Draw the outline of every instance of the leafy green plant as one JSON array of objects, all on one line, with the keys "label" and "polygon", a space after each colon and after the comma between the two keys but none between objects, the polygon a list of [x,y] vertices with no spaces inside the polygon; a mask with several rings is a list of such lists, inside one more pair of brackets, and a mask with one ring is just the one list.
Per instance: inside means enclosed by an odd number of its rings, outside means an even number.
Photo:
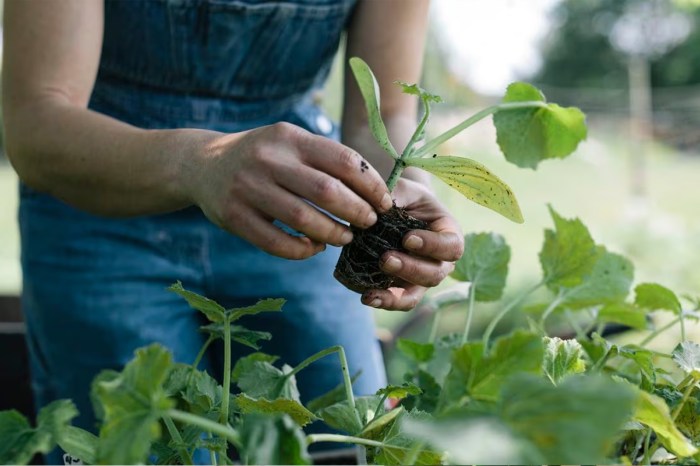
[{"label": "leafy green plant", "polygon": [[[26,464],[35,453],[46,453],[56,446],[86,463],[192,463],[198,451],[208,451],[213,464],[231,463],[233,450],[245,464],[310,464],[309,444],[328,442],[361,445],[370,464],[490,464],[673,463],[696,464],[700,458],[700,345],[684,338],[670,354],[650,350],[647,345],[660,334],[698,316],[696,299],[685,302],[660,284],[642,283],[633,288],[633,265],[595,242],[581,221],[565,218],[550,208],[555,228],[546,231],[540,255],[541,276],[532,287],[503,303],[509,259],[508,246],[498,234],[471,233],[464,237],[470,251],[458,262],[454,278],[472,283],[469,296],[462,301],[467,321],[483,302],[497,302],[499,309],[483,336],[470,342],[468,324],[462,334],[439,337],[433,331],[430,342],[399,341],[398,349],[413,363],[401,384],[388,385],[373,395],[356,397],[352,391],[353,379],[342,348],[337,346],[316,353],[295,367],[278,363],[279,357],[257,351],[235,362],[221,384],[196,366],[213,339],[238,342],[257,350],[271,335],[248,330],[237,321],[245,315],[281,311],[283,300],[264,300],[247,308],[227,309],[176,284],[170,287],[211,321],[201,329],[211,335],[192,365],[173,363],[168,350],[156,344],[140,349],[121,372],[103,371],[93,382],[93,396],[101,427],[97,436],[69,424],[78,412],[69,400],[55,401],[41,410],[35,428],[16,411],[0,412],[0,462]],[[302,405],[294,377],[316,360],[338,354],[344,383],[322,396]],[[619,344],[601,336],[609,323],[624,324],[634,331],[647,331],[636,343]],[[494,338],[496,324],[508,313],[518,310],[529,315],[529,326]],[[343,433],[305,434],[302,427],[318,422]],[[559,320],[574,337],[563,338],[548,331],[555,316]],[[549,298],[537,304],[530,303],[537,290],[549,290]],[[669,322],[654,328],[656,315],[668,315]],[[441,368],[439,354],[449,353],[449,365]],[[230,383],[235,383],[241,392],[230,394]]]},{"label": "leafy green plant", "polygon": [[[233,451],[244,464],[310,464],[309,444],[330,442],[361,446],[369,464],[442,464],[697,463],[700,458],[700,345],[686,339],[684,322],[698,319],[699,299],[682,299],[659,283],[641,283],[632,290],[635,269],[629,260],[596,243],[581,220],[564,218],[550,207],[554,228],[546,230],[539,258],[542,273],[528,289],[504,302],[511,247],[496,233],[472,233],[465,236],[465,255],[458,261],[452,278],[470,284],[467,296],[457,301],[464,310],[465,323],[463,332],[438,338],[437,325],[444,308],[438,308],[428,342],[398,340],[397,347],[411,363],[402,383],[389,385],[368,396],[354,396],[351,383],[362,374],[352,374],[342,346],[322,350],[293,367],[259,350],[272,335],[241,326],[244,316],[282,311],[284,299],[265,299],[250,307],[228,309],[175,283],[171,288],[210,321],[200,329],[209,336],[192,364],[174,363],[168,350],[157,343],[137,350],[133,359],[120,372],[105,370],[93,380],[92,397],[100,425],[98,436],[70,424],[78,413],[71,400],[58,400],[40,409],[35,427],[17,411],[0,411],[0,463],[26,464],[35,453],[47,453],[57,446],[86,464],[113,463],[191,464],[204,451],[212,464],[231,464]],[[481,112],[415,150],[429,116],[429,103],[439,100],[416,86],[402,84],[405,91],[420,96],[426,111],[409,147],[399,155],[391,146],[380,118],[377,86],[367,66],[355,59],[351,63],[366,98],[372,131],[380,144],[398,160],[388,184],[392,185],[406,166],[424,167],[478,200],[496,190],[495,202],[483,203],[518,221],[521,217],[511,190],[476,162],[432,155],[440,144],[488,114],[494,114],[499,144],[510,161],[533,168],[541,159],[563,157],[585,136],[582,113],[545,103],[540,93],[522,82],[509,87],[504,102]],[[338,356],[343,383],[326,394],[303,405],[295,376],[320,358]],[[197,366],[215,340],[223,340],[223,375],[221,384]],[[497,309],[480,339],[469,340],[472,317],[486,301]],[[682,342],[669,354],[648,349],[650,341],[679,325]],[[621,324],[634,331],[647,332],[634,343],[621,344],[603,337],[609,324]],[[507,314],[518,311],[527,315],[528,325],[495,338],[498,325]],[[305,434],[304,426],[319,422],[342,433]],[[230,358],[234,342],[257,351],[234,362]],[[668,322],[655,327],[656,314],[669,316]],[[553,331],[552,320],[556,318],[560,325]],[[573,336],[564,339],[561,328]]]},{"label": "leafy green plant", "polygon": [[[584,115],[578,108],[564,108],[552,103],[547,103],[543,94],[530,84],[517,82],[510,85],[501,103],[486,108],[432,139],[425,141],[426,128],[431,114],[431,104],[442,102],[441,98],[428,92],[417,85],[398,82],[404,93],[415,95],[422,103],[423,115],[406,147],[399,153],[392,144],[381,116],[379,86],[369,66],[361,58],[353,57],[349,62],[365,103],[370,131],[380,147],[396,161],[387,181],[387,186],[392,192],[405,168],[412,167],[430,172],[469,199],[502,215],[515,222],[522,223],[523,217],[516,198],[510,187],[481,164],[469,158],[438,154],[440,146],[479,121],[491,115],[496,128],[498,145],[508,161],[521,167],[534,168],[543,160],[569,156],[587,135]],[[336,278],[347,287],[358,292],[391,287],[394,279],[379,269],[378,258],[388,250],[404,250],[402,244],[403,235],[411,229],[426,228],[424,223],[407,215],[403,210],[395,207],[393,211],[379,216],[377,224],[367,230],[353,229],[354,241],[343,248],[335,273]]]}]

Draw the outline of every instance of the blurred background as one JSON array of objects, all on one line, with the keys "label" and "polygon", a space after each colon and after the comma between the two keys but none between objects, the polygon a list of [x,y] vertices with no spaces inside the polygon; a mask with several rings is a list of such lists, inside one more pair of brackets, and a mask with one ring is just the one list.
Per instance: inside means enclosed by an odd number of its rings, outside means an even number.
[{"label": "blurred background", "polygon": [[[435,180],[435,188],[460,221],[465,232],[494,231],[504,236],[513,249],[507,292],[512,293],[536,283],[541,273],[537,257],[545,228],[550,227],[547,203],[566,217],[578,217],[589,227],[595,239],[631,259],[636,264],[636,281],[655,281],[682,293],[700,296],[700,108],[700,0],[432,0],[430,34],[425,53],[425,70],[421,86],[443,97],[445,103],[435,106],[429,131],[435,135],[500,99],[509,82],[526,79],[541,88],[550,101],[580,107],[587,115],[590,136],[569,159],[544,162],[537,172],[508,165],[498,150],[491,121],[486,119],[442,148],[441,154],[465,155],[485,164],[514,189],[527,222],[520,226],[466,200]],[[0,148],[0,297],[0,316],[12,314],[20,290],[19,241],[16,221],[17,179]],[[340,56],[323,97],[329,113],[338,116],[340,97],[340,66],[344,59]],[[378,312],[377,319],[382,328],[395,331],[411,314]],[[462,327],[463,314],[458,307],[442,320],[441,334]],[[480,306],[473,331],[479,332],[493,310]],[[425,336],[427,324],[404,334],[419,339]]]}]

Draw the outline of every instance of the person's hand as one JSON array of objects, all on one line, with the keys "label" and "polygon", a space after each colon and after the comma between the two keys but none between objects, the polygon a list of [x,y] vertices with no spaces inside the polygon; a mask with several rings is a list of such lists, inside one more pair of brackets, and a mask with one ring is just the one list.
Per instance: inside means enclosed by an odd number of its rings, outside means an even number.
[{"label": "person's hand", "polygon": [[400,278],[399,286],[383,290],[371,290],[363,294],[362,300],[364,304],[389,310],[409,310],[415,307],[422,298],[428,288],[435,286],[442,282],[454,268],[454,262],[460,258],[464,250],[463,236],[457,222],[424,185],[407,179],[401,179],[393,192],[398,206],[403,207],[413,216],[428,223],[430,230],[411,230],[403,237],[403,246],[411,253],[407,254],[397,251],[389,251],[382,256],[380,264],[382,271]]},{"label": "person's hand", "polygon": [[[320,211],[316,206],[360,228],[366,228],[376,223],[377,211],[383,212],[391,207],[392,201],[385,184],[380,175],[355,151],[341,144],[286,123],[279,123],[246,132],[222,136],[207,145],[206,149],[187,170],[191,175],[186,182],[189,196],[212,222],[237,235],[273,255],[290,259],[304,259],[324,250],[326,244],[343,246],[353,239],[349,228]],[[290,236],[271,223],[277,219],[306,236]]]}]

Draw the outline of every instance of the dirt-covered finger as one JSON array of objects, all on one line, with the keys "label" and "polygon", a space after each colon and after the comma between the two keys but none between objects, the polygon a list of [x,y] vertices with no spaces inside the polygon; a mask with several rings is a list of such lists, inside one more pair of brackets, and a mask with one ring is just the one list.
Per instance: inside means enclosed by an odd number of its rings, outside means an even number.
[{"label": "dirt-covered finger", "polygon": [[371,290],[363,294],[362,298],[362,302],[367,305],[373,307],[387,310],[408,311],[416,307],[426,292],[426,288],[418,285],[411,285],[406,287],[396,287],[385,290]]},{"label": "dirt-covered finger", "polygon": [[334,220],[296,195],[276,186],[270,186],[268,190],[259,197],[257,207],[267,216],[280,221],[317,242],[331,244],[337,246],[342,246],[349,243],[352,239],[352,234],[348,227]]},{"label": "dirt-covered finger", "polygon": [[224,228],[237,235],[266,252],[275,256],[295,260],[305,259],[325,250],[325,244],[314,241],[307,237],[298,237],[290,235],[276,227],[259,213],[252,210],[246,210],[224,224]]},{"label": "dirt-covered finger", "polygon": [[421,256],[430,258],[441,261],[453,262],[458,260],[462,255],[464,251],[464,241],[459,233],[452,231],[442,231],[412,230],[405,235],[403,239],[403,246],[412,253]]},{"label": "dirt-covered finger", "polygon": [[396,251],[391,251],[383,255],[380,262],[380,267],[384,272],[395,276],[409,283],[429,287],[434,287],[441,283],[449,274],[453,270],[454,266],[451,262],[439,261],[427,258],[413,256]]},{"label": "dirt-covered finger", "polygon": [[373,225],[377,220],[377,214],[372,206],[349,188],[340,180],[313,168],[306,166],[281,176],[275,180],[286,189],[310,201],[331,214],[360,228],[367,228]]},{"label": "dirt-covered finger", "polygon": [[318,136],[306,138],[300,145],[302,159],[309,165],[340,180],[347,186],[379,211],[384,212],[392,207],[393,201],[385,183],[381,176],[369,163],[364,157],[352,149],[329,139]]}]

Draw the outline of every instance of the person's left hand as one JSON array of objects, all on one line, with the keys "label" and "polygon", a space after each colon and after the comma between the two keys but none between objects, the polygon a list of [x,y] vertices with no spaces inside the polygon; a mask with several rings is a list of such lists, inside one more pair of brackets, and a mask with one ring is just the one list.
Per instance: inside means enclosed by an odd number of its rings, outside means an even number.
[{"label": "person's left hand", "polygon": [[459,259],[464,251],[464,244],[460,226],[445,208],[423,184],[402,177],[393,192],[397,205],[406,209],[409,214],[428,223],[430,230],[411,230],[403,237],[403,246],[410,252],[388,251],[381,257],[380,266],[384,272],[399,278],[398,286],[383,290],[369,290],[362,295],[362,302],[367,305],[388,310],[410,310],[418,304],[429,287],[437,286],[454,270],[454,262]]}]

